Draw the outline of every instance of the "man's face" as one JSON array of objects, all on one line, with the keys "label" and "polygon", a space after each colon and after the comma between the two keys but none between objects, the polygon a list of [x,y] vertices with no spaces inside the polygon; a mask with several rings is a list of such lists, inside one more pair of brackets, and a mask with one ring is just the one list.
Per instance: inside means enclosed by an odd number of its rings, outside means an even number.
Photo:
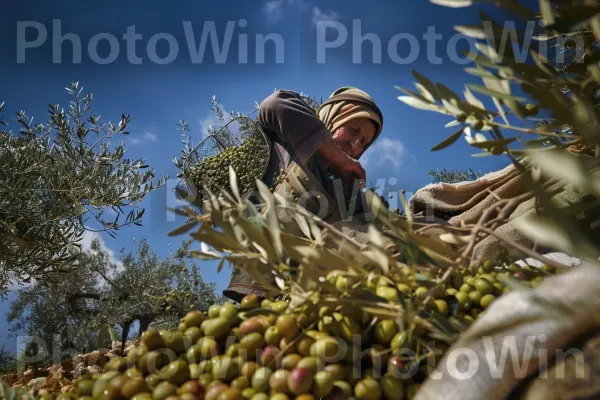
[{"label": "man's face", "polygon": [[368,144],[373,140],[376,130],[375,124],[369,119],[364,117],[362,118],[356,118],[351,120],[337,129],[333,134],[333,138],[340,148],[349,156],[353,158],[357,158]]}]

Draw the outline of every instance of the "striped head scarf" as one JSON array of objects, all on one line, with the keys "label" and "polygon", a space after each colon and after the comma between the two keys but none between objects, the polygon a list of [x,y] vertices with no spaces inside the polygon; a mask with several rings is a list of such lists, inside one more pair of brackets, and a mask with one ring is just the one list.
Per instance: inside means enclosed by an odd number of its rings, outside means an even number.
[{"label": "striped head scarf", "polygon": [[342,87],[333,92],[329,98],[317,109],[317,114],[328,130],[333,133],[340,127],[352,119],[361,118],[367,118],[373,121],[376,127],[376,131],[372,141],[367,145],[361,154],[357,158],[363,154],[377,138],[380,134],[383,126],[383,117],[381,111],[370,96],[365,92],[357,88],[351,87]]}]

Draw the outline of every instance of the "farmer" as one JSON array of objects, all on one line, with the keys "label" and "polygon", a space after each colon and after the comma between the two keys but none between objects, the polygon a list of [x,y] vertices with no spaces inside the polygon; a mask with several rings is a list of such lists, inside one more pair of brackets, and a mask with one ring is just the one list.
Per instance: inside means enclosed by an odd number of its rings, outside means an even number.
[{"label": "farmer", "polygon": [[[379,136],[383,125],[382,113],[371,97],[363,91],[352,87],[342,87],[334,92],[315,112],[298,93],[286,90],[276,91],[262,102],[259,108],[258,122],[271,142],[271,158],[263,181],[276,192],[287,198],[303,199],[302,205],[327,222],[337,222],[353,210],[339,210],[339,204],[347,204],[347,200],[339,197],[346,196],[348,188],[353,188],[356,181],[363,189],[365,178],[365,172],[358,159]],[[234,267],[229,287],[223,293],[227,297],[238,302],[245,294],[254,293],[262,297],[267,294],[266,289],[254,282],[247,272]],[[337,194],[332,176],[340,178],[345,192]],[[285,216],[280,215],[286,231],[294,233],[295,223],[286,224]]]}]

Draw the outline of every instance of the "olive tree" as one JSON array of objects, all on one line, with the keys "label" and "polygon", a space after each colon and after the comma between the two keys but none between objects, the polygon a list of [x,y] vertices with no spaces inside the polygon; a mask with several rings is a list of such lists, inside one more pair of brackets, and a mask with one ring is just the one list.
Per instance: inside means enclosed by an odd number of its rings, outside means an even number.
[{"label": "olive tree", "polygon": [[184,243],[182,247],[165,258],[159,257],[146,240],[142,240],[135,251],[126,253],[122,250],[119,260],[112,259],[108,251],[101,246],[99,241],[94,240],[90,250],[79,255],[76,260],[77,266],[66,280],[60,272],[49,273],[48,277],[20,290],[7,315],[7,323],[11,324],[10,329],[15,332],[24,332],[50,348],[56,335],[60,335],[60,345],[62,349],[75,349],[79,352],[96,348],[98,335],[102,327],[110,326],[120,333],[123,344],[128,337],[135,323],[138,327],[137,337],[153,323],[167,328],[177,326],[179,318],[192,309],[207,310],[210,305],[221,302],[221,297],[215,293],[215,284],[204,282],[197,266],[185,257],[189,244]]},{"label": "olive tree", "polygon": [[103,121],[99,115],[91,113],[93,95],[82,91],[78,83],[73,83],[67,90],[71,100],[66,110],[55,104],[49,105],[49,120],[45,123],[36,123],[24,110],[17,113],[18,131],[12,131],[4,120],[0,120],[0,161],[0,293],[5,292],[9,281],[27,282],[52,272],[70,270],[81,249],[80,242],[86,230],[104,231],[113,237],[118,229],[126,225],[140,225],[145,211],[138,205],[146,194],[164,184],[166,177],[153,184],[154,173],[142,159],[130,160],[125,157],[126,148],[123,142],[114,143],[110,140],[116,136],[129,134],[126,129],[131,117],[123,114],[118,124]]}]

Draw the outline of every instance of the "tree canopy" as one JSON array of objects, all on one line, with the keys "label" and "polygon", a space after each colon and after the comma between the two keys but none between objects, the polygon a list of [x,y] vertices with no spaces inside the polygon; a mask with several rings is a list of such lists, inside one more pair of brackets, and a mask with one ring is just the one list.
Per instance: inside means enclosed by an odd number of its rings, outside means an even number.
[{"label": "tree canopy", "polygon": [[4,120],[0,120],[5,129],[0,130],[0,293],[5,292],[9,281],[28,282],[45,274],[70,269],[81,249],[80,242],[86,230],[104,231],[112,235],[124,225],[141,224],[144,211],[139,204],[146,194],[164,184],[166,177],[153,183],[154,171],[148,168],[144,159],[129,160],[125,157],[126,149],[122,141],[116,144],[111,141],[114,136],[130,134],[126,130],[130,117],[123,114],[118,124],[103,121],[99,115],[91,113],[93,94],[85,93],[77,82],[66,88],[71,100],[66,111],[57,104],[49,105],[49,120],[45,123],[36,123],[24,110],[17,113],[18,132],[11,131]]}]

